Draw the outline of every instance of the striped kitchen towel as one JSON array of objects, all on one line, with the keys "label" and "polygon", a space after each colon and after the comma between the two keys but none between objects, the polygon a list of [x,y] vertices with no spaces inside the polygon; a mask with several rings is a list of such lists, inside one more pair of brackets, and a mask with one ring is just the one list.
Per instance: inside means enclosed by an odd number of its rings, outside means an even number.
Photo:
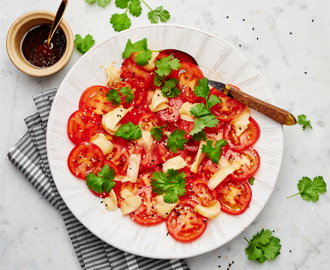
[{"label": "striped kitchen towel", "polygon": [[38,112],[26,118],[25,120],[28,130],[27,132],[8,153],[8,158],[24,175],[28,180],[55,208],[59,210],[62,216],[82,269],[105,270],[122,270],[131,269],[137,270],[142,269],[149,270],[175,270],[190,270],[184,260],[163,260],[146,258],[133,255],[115,248],[102,241],[85,228],[74,216],[67,207],[59,194],[52,177],[48,162],[46,147],[46,131],[48,119],[52,103],[56,93],[56,89],[51,89],[33,97]]}]

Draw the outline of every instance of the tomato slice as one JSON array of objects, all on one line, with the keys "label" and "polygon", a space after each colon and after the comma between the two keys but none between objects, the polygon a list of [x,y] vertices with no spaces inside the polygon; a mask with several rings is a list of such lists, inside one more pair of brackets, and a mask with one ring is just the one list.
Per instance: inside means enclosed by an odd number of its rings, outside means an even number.
[{"label": "tomato slice", "polygon": [[242,113],[245,108],[245,105],[227,96],[221,92],[220,92],[214,88],[212,88],[210,92],[210,95],[215,95],[219,97],[223,103],[219,103],[215,105],[211,108],[211,112],[215,115],[220,122],[229,122],[233,120],[236,116]]},{"label": "tomato slice", "polygon": [[129,157],[129,153],[127,149],[123,146],[117,143],[113,143],[113,148],[112,152],[105,156],[105,159],[110,161],[115,165],[119,175],[125,175],[127,172],[128,163]]},{"label": "tomato slice", "polygon": [[221,167],[217,164],[215,164],[209,159],[207,159],[203,164],[201,167],[201,175],[202,175],[204,179],[210,179],[212,175],[216,173],[220,168]]},{"label": "tomato slice", "polygon": [[104,160],[104,156],[102,150],[96,145],[92,143],[88,142],[83,142],[75,146],[71,151],[68,157],[68,165],[70,172],[74,175],[79,178],[85,179],[86,175],[91,172],[96,173],[100,170],[103,164]]},{"label": "tomato slice", "polygon": [[155,225],[160,223],[165,220],[164,219],[158,215],[158,214],[155,210],[155,204],[154,197],[152,191],[152,187],[150,186],[145,186],[140,188],[136,191],[134,195],[139,195],[142,199],[142,203],[140,207],[135,211],[131,213],[130,214],[132,220],[142,225],[148,225],[146,226]]},{"label": "tomato slice", "polygon": [[202,216],[194,210],[197,204],[197,202],[187,199],[180,202],[171,212],[167,218],[166,221],[167,230],[172,237],[178,241],[183,242],[190,242],[196,239],[202,235],[206,229],[207,225],[207,218]]},{"label": "tomato slice", "polygon": [[235,171],[234,173],[230,175],[230,178],[237,181],[244,181],[250,179],[257,171],[259,167],[260,163],[260,158],[258,152],[253,148],[252,147],[240,152],[236,152],[229,150],[226,152],[225,157],[229,160],[235,160],[241,163],[243,165],[240,169]]},{"label": "tomato slice", "polygon": [[121,69],[121,76],[124,80],[124,81],[129,83],[131,86],[131,88],[136,88],[145,89],[152,85],[154,76],[153,72],[145,70],[135,62],[132,58],[133,57],[128,57],[130,58],[125,59],[123,65]]},{"label": "tomato slice", "polygon": [[249,122],[247,129],[238,137],[237,137],[235,129],[233,125],[228,125],[224,130],[224,139],[227,140],[227,141],[229,148],[235,151],[241,151],[248,148],[256,143],[260,136],[260,128],[256,121],[251,117],[249,117],[250,124]]},{"label": "tomato slice", "polygon": [[157,150],[155,149],[156,145],[154,143],[149,150],[150,151],[144,151],[146,150],[142,147],[136,147],[134,152],[138,154],[139,152],[141,155],[140,169],[154,169],[157,165],[159,162],[157,154]]},{"label": "tomato slice", "polygon": [[205,77],[204,76],[202,72],[199,68],[199,67],[191,63],[187,62],[181,62],[181,66],[179,70],[178,71],[178,81],[179,79],[178,85],[181,90],[181,96],[180,94],[181,99],[185,102],[187,101],[193,103],[200,101],[198,100],[203,100],[203,98],[199,97],[197,97],[194,93],[194,87],[198,84],[198,80]]},{"label": "tomato slice", "polygon": [[180,119],[180,115],[179,111],[184,102],[183,101],[180,97],[175,97],[177,98],[171,98],[169,102],[169,107],[165,109],[158,112],[157,111],[157,116],[159,116],[161,120],[165,121],[166,122],[175,122]]},{"label": "tomato slice", "polygon": [[186,188],[187,190],[186,195],[188,198],[197,202],[203,206],[208,207],[212,201],[219,199],[218,198],[218,194],[215,189],[213,191],[208,188],[208,181],[204,179],[195,179],[189,183]]},{"label": "tomato slice", "polygon": [[[167,49],[160,52],[168,56],[172,54],[173,58],[177,58],[180,62],[188,62],[193,64],[197,66],[197,63],[195,59],[187,53],[185,53],[185,52],[173,49]],[[164,57],[163,55],[162,57]]]},{"label": "tomato slice", "polygon": [[241,214],[246,211],[250,203],[252,196],[252,191],[247,181],[239,182],[231,180],[226,180],[221,183],[217,189],[219,196],[219,201],[221,206],[221,210],[232,215],[237,215]]},{"label": "tomato slice", "polygon": [[79,105],[79,110],[90,110],[100,115],[107,114],[105,113],[109,112],[114,109],[114,107],[111,102],[107,100],[106,93],[110,90],[108,87],[96,85],[97,86],[92,86],[86,89],[83,93],[80,98]]},{"label": "tomato slice", "polygon": [[85,111],[79,110],[75,112],[69,117],[69,118],[67,126],[67,131],[69,139],[75,144],[77,144],[90,139],[85,139],[85,134],[91,127],[96,128],[101,127],[102,129],[101,119],[99,115],[91,111]]}]

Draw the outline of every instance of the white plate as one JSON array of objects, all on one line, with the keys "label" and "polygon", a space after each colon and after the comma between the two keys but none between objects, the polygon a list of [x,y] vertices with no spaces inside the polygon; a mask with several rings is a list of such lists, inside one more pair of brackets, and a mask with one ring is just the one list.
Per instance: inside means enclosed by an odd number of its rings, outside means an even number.
[{"label": "white plate", "polygon": [[223,213],[214,220],[209,221],[205,233],[197,240],[190,243],[181,243],[168,236],[165,223],[150,227],[141,226],[131,221],[129,216],[122,217],[120,210],[113,212],[107,212],[97,197],[93,196],[87,188],[85,182],[74,177],[67,168],[67,157],[73,146],[67,137],[67,121],[69,117],[78,107],[80,95],[87,87],[98,84],[103,85],[107,82],[105,67],[114,63],[119,69],[123,60],[121,56],[128,38],[135,42],[143,38],[148,38],[148,47],[155,50],[164,49],[177,49],[186,51],[195,57],[201,69],[206,77],[235,85],[250,94],[269,103],[276,104],[272,91],[256,67],[239,51],[217,36],[187,27],[164,24],[166,25],[150,25],[124,31],[108,39],[81,57],[64,79],[55,98],[49,119],[47,134],[47,148],[50,166],[54,180],[61,196],[74,215],[93,233],[107,243],[122,250],[139,255],[154,258],[183,258],[195,256],[215,249],[225,244],[238,235],[251,224],[266,204],[276,184],[282,160],[284,136],[282,126],[275,122],[254,111],[250,113],[257,121],[261,128],[261,136],[255,147],[261,158],[261,165],[256,177],[256,181],[252,187],[253,195],[250,206],[244,214],[237,216],[233,216]]}]

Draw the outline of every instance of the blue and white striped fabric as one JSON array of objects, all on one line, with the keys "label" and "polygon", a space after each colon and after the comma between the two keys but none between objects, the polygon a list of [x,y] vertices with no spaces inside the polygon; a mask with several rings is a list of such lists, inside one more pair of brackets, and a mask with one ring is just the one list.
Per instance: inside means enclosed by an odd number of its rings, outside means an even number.
[{"label": "blue and white striped fabric", "polygon": [[52,103],[56,93],[56,89],[52,89],[37,95],[33,98],[37,108],[37,113],[26,118],[25,120],[28,130],[21,140],[9,151],[8,156],[9,160],[21,171],[28,180],[55,208],[59,210],[62,216],[82,269],[105,270],[138,270],[142,269],[149,270],[189,270],[189,268],[183,260],[162,260],[146,258],[130,254],[117,249],[107,244],[98,238],[85,228],[74,216],[67,207],[59,194],[52,177],[48,162],[46,147],[46,131],[48,119]]}]

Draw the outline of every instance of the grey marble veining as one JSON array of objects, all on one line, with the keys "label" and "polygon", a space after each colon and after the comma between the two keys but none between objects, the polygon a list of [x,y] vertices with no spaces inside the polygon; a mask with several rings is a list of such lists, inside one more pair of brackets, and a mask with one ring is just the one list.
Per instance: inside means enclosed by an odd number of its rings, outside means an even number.
[{"label": "grey marble veining", "polygon": [[[319,201],[315,203],[303,201],[300,197],[285,198],[297,192],[297,182],[304,176],[312,178],[321,174],[329,186],[330,180],[330,130],[329,126],[330,114],[330,63],[330,5],[329,1],[315,0],[246,1],[242,0],[230,1],[207,0],[201,1],[173,0],[165,1],[147,1],[150,6],[155,7],[162,5],[172,14],[169,23],[184,25],[210,32],[219,36],[244,53],[259,69],[271,87],[279,106],[291,111],[294,115],[305,114],[312,123],[313,129],[302,130],[301,126],[285,127],[285,144],[283,161],[277,184],[269,201],[259,216],[244,232],[229,243],[214,251],[186,260],[192,270],[227,269],[312,269],[325,270],[330,269],[330,214],[330,192],[320,196]],[[44,90],[57,87],[69,70],[81,55],[75,50],[67,67],[53,76],[42,78],[36,78],[23,74],[13,66],[6,54],[5,41],[7,32],[12,22],[23,13],[38,9],[56,11],[60,1],[39,1],[1,1],[0,7],[1,43],[1,142],[0,147],[1,157],[1,256],[0,261],[1,269],[41,270],[46,269],[81,269],[60,215],[42,197],[7,160],[6,153],[26,131],[23,119],[36,111],[31,97]],[[114,1],[105,8],[88,4],[83,1],[70,1],[65,17],[71,26],[74,34],[92,34],[98,44],[115,33],[108,21],[114,11]],[[281,253],[275,260],[261,264],[248,261],[244,251],[247,245],[244,237],[249,239],[262,228],[273,230],[275,235],[281,239],[282,248]],[[132,27],[148,24],[145,5],[141,17],[132,19]]]}]

